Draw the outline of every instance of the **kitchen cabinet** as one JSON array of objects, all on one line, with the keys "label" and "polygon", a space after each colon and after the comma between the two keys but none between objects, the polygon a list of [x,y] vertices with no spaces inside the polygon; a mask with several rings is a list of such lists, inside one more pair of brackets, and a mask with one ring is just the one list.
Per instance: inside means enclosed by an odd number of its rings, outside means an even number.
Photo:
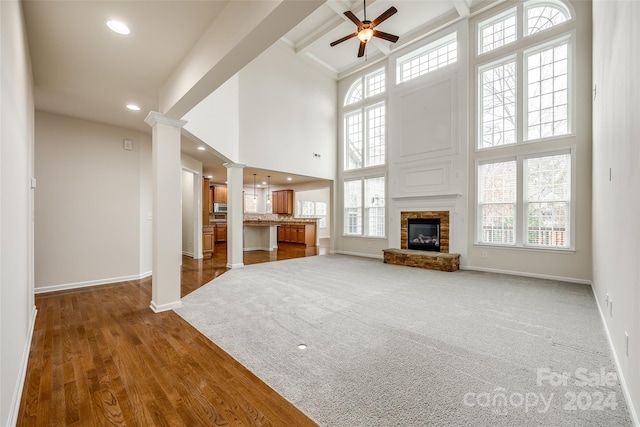
[{"label": "kitchen cabinet", "polygon": [[215,187],[210,187],[209,190],[208,209],[210,214],[213,213],[213,204],[212,200],[214,200],[214,192],[213,188]]},{"label": "kitchen cabinet", "polygon": [[213,198],[212,196],[213,202],[211,203],[219,203],[226,204],[227,202],[227,186],[215,185],[211,188],[213,188]]},{"label": "kitchen cabinet", "polygon": [[202,191],[202,226],[209,226],[210,217],[209,219],[210,214],[210,210],[212,207],[211,202],[209,198],[210,192],[210,180],[207,178],[203,178]]},{"label": "kitchen cabinet", "polygon": [[277,191],[272,191],[272,213],[289,215],[293,215],[293,206],[294,194],[293,190],[281,190]]},{"label": "kitchen cabinet", "polygon": [[227,238],[227,224],[215,224],[215,242],[226,242]]},{"label": "kitchen cabinet", "polygon": [[215,241],[214,236],[214,226],[204,226],[203,229],[203,256],[205,257],[209,256],[213,256],[214,250]]},{"label": "kitchen cabinet", "polygon": [[278,231],[278,242],[304,244],[308,247],[314,247],[316,244],[316,224],[280,224]]}]

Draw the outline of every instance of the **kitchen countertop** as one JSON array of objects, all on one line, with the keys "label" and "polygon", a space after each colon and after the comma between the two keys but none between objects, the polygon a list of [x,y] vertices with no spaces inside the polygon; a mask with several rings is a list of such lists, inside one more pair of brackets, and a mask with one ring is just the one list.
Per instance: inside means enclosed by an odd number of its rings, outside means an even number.
[{"label": "kitchen countertop", "polygon": [[317,220],[315,219],[299,218],[295,218],[290,220],[244,220],[244,226],[277,226],[285,224],[294,225],[299,225],[316,224]]}]

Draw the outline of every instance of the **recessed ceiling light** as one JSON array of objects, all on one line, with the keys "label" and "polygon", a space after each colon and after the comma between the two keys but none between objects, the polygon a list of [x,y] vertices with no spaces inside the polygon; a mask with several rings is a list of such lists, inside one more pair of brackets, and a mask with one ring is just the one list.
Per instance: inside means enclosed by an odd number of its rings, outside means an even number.
[{"label": "recessed ceiling light", "polygon": [[263,180],[262,185],[266,185],[267,183],[268,182],[264,181]]},{"label": "recessed ceiling light", "polygon": [[212,175],[208,175],[207,178],[211,179],[214,177]]},{"label": "recessed ceiling light", "polygon": [[130,30],[127,25],[120,21],[114,20],[109,20],[106,24],[111,30],[119,34],[126,35],[130,34]]},{"label": "recessed ceiling light", "polygon": [[297,348],[301,350],[305,350],[307,349],[307,345],[302,343],[298,345]]},{"label": "recessed ceiling light", "polygon": [[287,181],[292,181],[292,178],[291,177],[287,177]]},{"label": "recessed ceiling light", "polygon": [[140,107],[138,105],[132,104],[127,104],[126,107],[127,108],[134,111],[140,111]]},{"label": "recessed ceiling light", "polygon": [[203,151],[207,149],[206,148],[202,146],[200,146],[196,149]]}]

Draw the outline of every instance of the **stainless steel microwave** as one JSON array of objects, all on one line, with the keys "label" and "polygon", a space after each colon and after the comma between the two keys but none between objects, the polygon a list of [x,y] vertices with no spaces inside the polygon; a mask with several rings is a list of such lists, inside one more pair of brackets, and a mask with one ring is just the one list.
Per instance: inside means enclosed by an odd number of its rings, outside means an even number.
[{"label": "stainless steel microwave", "polygon": [[225,213],[227,212],[227,204],[217,203],[215,203],[213,204],[214,212],[218,212]]}]

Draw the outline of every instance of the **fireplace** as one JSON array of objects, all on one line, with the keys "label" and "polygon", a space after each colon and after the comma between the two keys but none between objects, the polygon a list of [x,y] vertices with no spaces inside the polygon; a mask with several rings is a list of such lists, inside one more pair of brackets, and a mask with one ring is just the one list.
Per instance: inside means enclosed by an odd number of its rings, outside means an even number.
[{"label": "fireplace", "polygon": [[440,226],[440,218],[407,218],[407,245],[408,249],[428,251],[440,252],[440,243],[441,239]]},{"label": "fireplace", "polygon": [[[401,212],[400,231],[400,238],[401,249],[415,249],[443,253],[449,253],[449,233],[450,215],[449,211],[406,211]],[[439,225],[436,229],[435,234],[436,238],[431,237],[430,242],[427,243],[425,237],[422,238],[423,241],[421,247],[415,248],[409,243],[420,243],[420,236],[409,235],[409,222],[413,222],[418,219],[416,223],[419,231],[416,233],[426,236],[434,236],[433,228],[435,223]],[[414,240],[418,236],[418,242],[410,242],[410,240]]]}]

